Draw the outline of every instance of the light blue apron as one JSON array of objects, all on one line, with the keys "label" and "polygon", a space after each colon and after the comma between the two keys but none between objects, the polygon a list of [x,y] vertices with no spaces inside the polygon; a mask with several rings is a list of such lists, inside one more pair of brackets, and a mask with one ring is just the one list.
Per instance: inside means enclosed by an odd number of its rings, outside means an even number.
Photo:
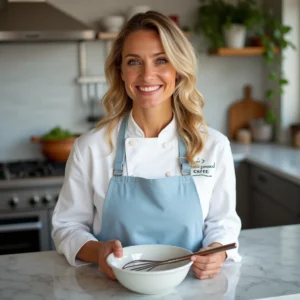
[{"label": "light blue apron", "polygon": [[128,121],[128,114],[122,121],[118,137],[115,162],[113,172],[104,204],[101,231],[97,238],[101,241],[106,241],[114,239],[120,240],[123,247],[128,246],[142,244],[162,244],[173,245],[185,248],[195,252],[201,248],[203,237],[203,222],[202,211],[199,198],[193,178],[190,174],[191,168],[186,159],[186,148],[184,142],[179,137],[179,160],[183,176],[178,176],[155,179],[149,179],[138,177],[126,176],[122,176],[125,159],[125,139]]}]

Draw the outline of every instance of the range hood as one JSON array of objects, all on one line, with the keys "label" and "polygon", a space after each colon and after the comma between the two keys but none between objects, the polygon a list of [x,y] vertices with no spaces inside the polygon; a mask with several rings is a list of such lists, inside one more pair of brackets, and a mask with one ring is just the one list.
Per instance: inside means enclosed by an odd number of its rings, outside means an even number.
[{"label": "range hood", "polygon": [[95,39],[96,33],[86,25],[50,4],[45,0],[0,0],[0,42],[50,41],[71,41],[90,40]]}]

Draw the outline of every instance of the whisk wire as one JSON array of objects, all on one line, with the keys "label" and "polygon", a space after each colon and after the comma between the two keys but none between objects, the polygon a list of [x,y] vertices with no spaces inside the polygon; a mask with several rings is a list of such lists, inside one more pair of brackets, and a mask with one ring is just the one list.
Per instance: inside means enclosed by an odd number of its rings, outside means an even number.
[{"label": "whisk wire", "polygon": [[122,268],[123,269],[129,269],[132,271],[140,271],[144,270],[149,271],[159,266],[169,264],[175,263],[187,260],[191,258],[192,256],[197,255],[203,256],[215,253],[232,249],[237,247],[236,243],[232,243],[230,244],[229,244],[217,247],[202,251],[179,257],[166,260],[159,261],[155,260],[133,260],[125,264]]}]

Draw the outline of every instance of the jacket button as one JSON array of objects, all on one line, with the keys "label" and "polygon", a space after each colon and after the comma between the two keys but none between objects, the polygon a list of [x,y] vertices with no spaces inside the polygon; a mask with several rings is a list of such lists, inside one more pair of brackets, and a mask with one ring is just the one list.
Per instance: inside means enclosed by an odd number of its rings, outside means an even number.
[{"label": "jacket button", "polygon": [[165,176],[166,174],[166,177],[170,177],[171,176],[171,172],[166,172]]},{"label": "jacket button", "polygon": [[137,143],[133,140],[130,140],[129,143],[130,146],[134,147],[136,144]]}]

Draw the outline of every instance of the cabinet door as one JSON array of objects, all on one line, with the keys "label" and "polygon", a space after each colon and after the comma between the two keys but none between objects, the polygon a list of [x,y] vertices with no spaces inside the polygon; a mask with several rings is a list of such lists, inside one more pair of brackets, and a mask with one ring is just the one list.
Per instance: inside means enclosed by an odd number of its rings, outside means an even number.
[{"label": "cabinet door", "polygon": [[250,228],[249,220],[250,218],[250,211],[249,202],[250,204],[249,198],[250,194],[249,175],[249,166],[247,163],[243,162],[238,162],[240,163],[235,163],[236,185],[236,207],[237,213],[241,219],[242,225],[242,229],[246,229]]},{"label": "cabinet door", "polygon": [[294,224],[300,224],[300,218],[297,216],[291,213],[284,207],[278,204],[274,201],[268,197],[257,191],[253,191],[253,201],[251,227],[257,228],[260,227],[274,226]]},{"label": "cabinet door", "polygon": [[300,214],[300,188],[296,185],[289,181],[282,178],[276,176],[260,168],[252,166],[251,169],[251,183],[255,190],[259,191],[269,197],[280,205],[284,207],[292,213],[296,214]]}]

